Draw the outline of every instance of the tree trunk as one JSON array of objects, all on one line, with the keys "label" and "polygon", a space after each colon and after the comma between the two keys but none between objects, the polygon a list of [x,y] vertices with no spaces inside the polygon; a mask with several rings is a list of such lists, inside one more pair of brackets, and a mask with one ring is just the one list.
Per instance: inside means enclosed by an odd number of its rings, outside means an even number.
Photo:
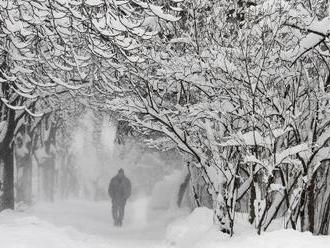
[{"label": "tree trunk", "polygon": [[255,188],[257,181],[257,177],[255,174],[254,176],[255,166],[254,164],[252,172],[253,174],[253,180],[251,184],[250,191],[249,207],[248,212],[249,210],[249,223],[252,224],[254,223],[256,217],[255,208],[254,204],[256,199],[256,188]]},{"label": "tree trunk", "polygon": [[329,231],[330,217],[330,198],[329,195],[326,201],[324,209],[324,213],[322,217],[321,218],[321,224],[320,229],[318,235],[329,235]]},{"label": "tree trunk", "polygon": [[306,195],[306,190],[304,187],[302,190],[300,205],[299,208],[299,215],[300,221],[301,231],[306,231],[306,226],[305,215],[305,211]]},{"label": "tree trunk", "polygon": [[7,149],[3,149],[3,158],[4,166],[3,177],[4,175],[3,182],[3,192],[2,199],[1,210],[8,209],[14,209],[14,165],[13,148],[9,146]]},{"label": "tree trunk", "polygon": [[315,185],[315,178],[316,180],[315,173],[312,177],[311,181],[307,189],[307,200],[308,198],[307,206],[308,222],[308,226],[306,229],[312,233],[314,233],[315,211],[316,203],[314,199]]},{"label": "tree trunk", "polygon": [[14,137],[15,125],[15,111],[11,109],[8,109],[7,116],[8,126],[6,134],[3,141],[0,145],[1,156],[4,165],[3,170],[3,194],[1,200],[1,210],[8,209],[14,209],[14,151],[12,142]]}]

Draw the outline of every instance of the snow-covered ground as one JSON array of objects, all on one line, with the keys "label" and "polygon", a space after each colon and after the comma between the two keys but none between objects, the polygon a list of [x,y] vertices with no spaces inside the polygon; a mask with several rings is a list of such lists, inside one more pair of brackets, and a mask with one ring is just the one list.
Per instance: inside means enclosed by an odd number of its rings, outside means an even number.
[{"label": "snow-covered ground", "polygon": [[212,223],[213,216],[212,211],[206,208],[197,208],[188,216],[180,218],[169,225],[167,231],[167,240],[172,247],[183,248],[217,248],[221,247],[230,248],[304,248],[326,248],[330,247],[330,236],[314,236],[308,232],[303,233],[291,230],[284,230],[281,226],[281,220],[276,221],[275,225],[270,232],[264,233],[261,236],[257,235],[255,229],[247,223],[247,216],[244,214],[238,214],[237,219],[235,235],[231,238],[227,235],[220,233]]},{"label": "snow-covered ground", "polygon": [[5,211],[0,214],[0,248],[7,248],[99,248],[103,247],[112,248],[128,248],[132,247],[136,248],[140,248],[156,247],[162,244],[165,237],[166,229],[167,224],[174,219],[187,213],[186,211],[148,210],[148,199],[143,198],[133,202],[129,202],[127,206],[124,226],[120,228],[113,226],[111,215],[111,206],[110,202],[95,202],[78,200],[60,201],[53,204],[49,203],[41,203],[30,209],[23,211]]},{"label": "snow-covered ground", "polygon": [[117,228],[112,225],[110,202],[92,202],[79,200],[61,201],[53,204],[47,203],[37,204],[34,208],[21,211],[5,211],[0,214],[0,248],[131,248],[216,248],[220,247],[233,248],[280,248],[284,247],[297,248],[325,248],[330,246],[330,236],[313,236],[309,233],[303,233],[287,230],[271,231],[260,236],[256,235],[252,228],[244,224],[244,216],[238,219],[237,233],[233,238],[220,234],[212,223],[212,211],[205,208],[197,208],[190,214],[183,210],[153,210],[148,207],[149,199],[144,198],[128,203],[127,209],[126,220],[122,228]]}]

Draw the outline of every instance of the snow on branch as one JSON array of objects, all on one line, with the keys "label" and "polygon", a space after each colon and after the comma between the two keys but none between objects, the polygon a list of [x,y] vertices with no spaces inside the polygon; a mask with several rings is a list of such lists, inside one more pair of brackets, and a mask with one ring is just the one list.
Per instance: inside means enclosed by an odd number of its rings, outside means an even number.
[{"label": "snow on branch", "polygon": [[176,21],[180,20],[180,17],[176,17],[170,14],[165,13],[163,9],[163,7],[150,4],[149,3],[149,7],[152,12],[157,16],[162,19],[165,20],[172,22],[176,22]]},{"label": "snow on branch", "polygon": [[1,101],[9,108],[15,111],[24,111],[26,112],[33,117],[38,118],[42,117],[43,115],[43,113],[34,113],[30,110],[24,105],[18,106],[11,105],[7,99],[3,98],[1,98]]}]

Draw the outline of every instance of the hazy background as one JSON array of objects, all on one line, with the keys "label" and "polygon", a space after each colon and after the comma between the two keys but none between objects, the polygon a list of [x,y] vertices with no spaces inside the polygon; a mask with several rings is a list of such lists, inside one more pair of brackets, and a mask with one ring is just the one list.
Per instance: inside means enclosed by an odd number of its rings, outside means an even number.
[{"label": "hazy background", "polygon": [[[161,152],[155,149],[149,148],[139,140],[133,137],[126,137],[124,143],[120,144],[115,142],[117,127],[108,116],[97,116],[91,111],[87,111],[77,121],[73,130],[72,139],[69,146],[69,156],[65,163],[57,158],[56,165],[57,176],[55,198],[62,198],[60,190],[65,177],[69,182],[65,190],[68,191],[64,194],[66,198],[80,198],[92,200],[109,200],[107,192],[109,182],[112,177],[116,175],[119,169],[123,168],[126,174],[132,182],[132,194],[131,199],[148,196],[152,196],[152,203],[156,208],[168,207],[175,202],[179,185],[183,182],[186,172],[183,168],[184,161],[178,153],[174,151]],[[35,200],[43,200],[43,189],[39,187],[35,196]],[[68,175],[69,170],[70,179],[67,179]],[[66,170],[62,167],[67,166]]]}]

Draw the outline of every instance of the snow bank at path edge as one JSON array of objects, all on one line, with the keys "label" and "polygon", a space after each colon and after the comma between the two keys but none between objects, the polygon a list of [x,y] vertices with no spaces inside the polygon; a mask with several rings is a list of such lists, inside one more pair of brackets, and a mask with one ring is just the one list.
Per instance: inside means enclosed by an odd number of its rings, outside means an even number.
[{"label": "snow bank at path edge", "polygon": [[238,229],[243,229],[247,232],[236,234],[231,238],[227,235],[220,233],[213,224],[213,211],[207,208],[196,208],[191,214],[184,218],[175,221],[168,226],[167,231],[167,242],[168,246],[182,248],[217,248],[221,247],[232,248],[281,248],[285,247],[294,248],[308,248],[312,247],[317,248],[328,248],[330,244],[330,236],[315,236],[308,232],[303,233],[298,231],[282,229],[265,233],[259,236],[255,232],[251,232],[251,227],[248,231],[246,228],[245,223],[236,223]]}]

